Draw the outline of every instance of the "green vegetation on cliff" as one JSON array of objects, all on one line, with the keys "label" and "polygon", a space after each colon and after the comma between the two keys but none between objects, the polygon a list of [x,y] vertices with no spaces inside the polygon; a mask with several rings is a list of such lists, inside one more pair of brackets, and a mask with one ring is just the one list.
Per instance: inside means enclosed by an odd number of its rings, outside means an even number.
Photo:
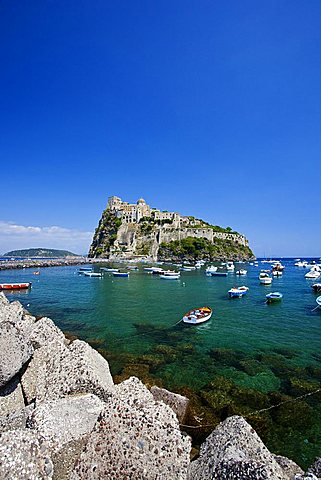
[{"label": "green vegetation on cliff", "polygon": [[92,258],[99,257],[109,257],[110,249],[113,245],[117,237],[117,232],[122,223],[120,219],[115,216],[110,210],[106,209],[103,213],[98,226],[95,232],[88,256]]},{"label": "green vegetation on cliff", "polygon": [[78,255],[69,251],[63,250],[52,249],[42,248],[32,248],[30,249],[15,250],[5,253],[4,256],[13,257],[25,257],[32,258],[36,257],[47,258],[61,258],[69,256],[78,256]]},{"label": "green vegetation on cliff", "polygon": [[220,259],[236,259],[240,258],[245,259],[249,259],[255,257],[252,251],[248,246],[244,246],[229,240],[215,238],[214,244],[205,238],[186,237],[185,239],[172,241],[168,243],[161,243],[158,253],[158,257],[160,260],[173,259],[177,259],[181,260],[186,259],[196,260],[201,259],[212,261]]}]

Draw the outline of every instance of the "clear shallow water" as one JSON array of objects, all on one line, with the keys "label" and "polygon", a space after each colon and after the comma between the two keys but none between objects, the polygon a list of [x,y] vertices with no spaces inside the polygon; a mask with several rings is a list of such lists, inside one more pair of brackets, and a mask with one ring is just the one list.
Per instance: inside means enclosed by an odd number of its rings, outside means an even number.
[{"label": "clear shallow water", "polygon": [[[114,375],[138,374],[146,382],[154,380],[168,388],[183,392],[187,388],[197,395],[198,407],[218,421],[228,414],[239,413],[245,414],[277,403],[282,400],[308,393],[321,386],[321,310],[313,311],[317,295],[310,289],[314,281],[304,279],[305,269],[294,267],[292,260],[283,262],[286,267],[282,278],[274,278],[272,286],[259,285],[258,275],[261,268],[269,268],[269,264],[261,264],[257,267],[246,264],[247,276],[239,277],[232,274],[222,278],[205,276],[204,271],[182,272],[180,281],[165,281],[156,276],[139,271],[130,273],[130,278],[116,278],[106,273],[103,279],[78,276],[78,267],[54,267],[41,269],[41,275],[33,276],[32,270],[0,271],[0,282],[30,281],[34,284],[30,292],[8,294],[10,300],[18,299],[34,315],[50,316],[60,328],[90,342],[108,358]],[[316,454],[321,455],[321,395],[317,394],[286,406],[282,414],[280,408],[255,418],[249,418],[272,450],[289,456],[302,465],[307,465]],[[214,312],[211,322],[195,327],[174,324],[192,307],[210,305]],[[227,290],[236,285],[247,285],[250,289],[248,295],[240,299],[228,299]],[[271,291],[281,291],[284,296],[282,302],[272,305],[265,304],[265,295]],[[218,402],[217,392],[225,401]],[[223,385],[222,376],[230,383]]]}]

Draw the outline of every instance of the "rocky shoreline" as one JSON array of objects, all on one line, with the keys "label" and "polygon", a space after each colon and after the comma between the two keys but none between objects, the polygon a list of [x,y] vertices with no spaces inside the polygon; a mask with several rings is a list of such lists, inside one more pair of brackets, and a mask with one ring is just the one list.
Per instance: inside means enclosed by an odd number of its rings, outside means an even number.
[{"label": "rocky shoreline", "polygon": [[4,260],[0,261],[0,270],[24,269],[25,268],[39,268],[59,266],[68,266],[85,264],[91,262],[85,257],[73,257],[69,258],[43,259],[36,260],[38,259],[9,260]]},{"label": "rocky shoreline", "polygon": [[184,431],[184,423],[190,403],[187,398],[155,386],[148,390],[138,378],[131,377],[116,385],[110,373],[108,362],[95,350],[85,342],[79,340],[69,341],[48,317],[37,319],[24,310],[19,302],[9,303],[4,294],[0,292],[0,479],[72,479],[117,479],[202,480],[208,479],[231,480],[235,479],[272,480],[315,480],[321,478],[321,459],[317,459],[306,473],[290,459],[271,454],[249,424],[241,416],[231,416],[218,425],[202,445],[198,458],[191,461],[192,440]]}]

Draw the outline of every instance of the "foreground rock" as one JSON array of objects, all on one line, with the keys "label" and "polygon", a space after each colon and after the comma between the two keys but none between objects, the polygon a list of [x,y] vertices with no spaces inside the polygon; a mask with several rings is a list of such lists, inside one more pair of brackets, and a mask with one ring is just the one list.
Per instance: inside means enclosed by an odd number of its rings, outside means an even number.
[{"label": "foreground rock", "polygon": [[14,480],[49,479],[53,477],[53,467],[46,441],[30,430],[14,430],[3,433],[0,437],[0,478]]},{"label": "foreground rock", "polygon": [[88,435],[93,429],[99,415],[105,405],[98,397],[90,394],[71,396],[53,401],[46,402],[35,408],[28,421],[28,427],[37,431],[47,442],[50,451],[54,466],[54,476],[60,480],[68,479],[77,458],[88,440]]},{"label": "foreground rock", "polygon": [[261,480],[293,480],[293,472],[289,472],[278,463],[275,458],[265,446],[259,437],[249,424],[242,417],[236,416],[228,418],[217,427],[207,439],[201,448],[200,457],[191,464],[189,475],[190,480],[216,479],[219,480],[242,480],[246,479]]},{"label": "foreground rock", "polygon": [[42,402],[49,399],[54,399],[61,398],[73,393],[92,393],[103,399],[107,399],[113,388],[113,380],[110,373],[108,362],[96,351],[83,341],[76,340],[67,347],[59,341],[52,342],[47,345],[36,350],[30,363],[26,371],[22,377],[22,384],[24,393],[29,403],[33,401]]},{"label": "foreground rock", "polygon": [[187,474],[191,445],[190,438],[181,434],[176,416],[170,408],[163,403],[155,402],[152,395],[136,377],[131,378],[115,387],[115,394],[106,401],[106,405],[94,429],[71,477],[72,480],[113,478],[137,480],[147,480],[160,479],[164,480],[185,479]]},{"label": "foreground rock", "polygon": [[160,388],[156,386],[151,387],[151,392],[155,400],[162,401],[172,409],[176,414],[180,423],[183,423],[187,413],[187,409],[189,404],[189,399],[181,395],[171,392],[163,388]]}]

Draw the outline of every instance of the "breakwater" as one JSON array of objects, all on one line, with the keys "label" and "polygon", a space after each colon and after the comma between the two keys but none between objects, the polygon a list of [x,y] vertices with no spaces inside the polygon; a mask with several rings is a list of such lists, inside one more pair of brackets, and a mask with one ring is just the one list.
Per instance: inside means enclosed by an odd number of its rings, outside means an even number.
[{"label": "breakwater", "polygon": [[35,269],[39,268],[59,266],[68,266],[85,264],[90,261],[85,257],[72,257],[70,258],[66,258],[44,259],[24,259],[14,260],[10,259],[6,260],[0,260],[0,270],[11,270],[16,269],[35,268]]},{"label": "breakwater", "polygon": [[191,438],[184,433],[184,423],[189,407],[189,399],[160,388],[147,389],[137,377],[131,377],[115,385],[107,362],[97,351],[81,340],[69,341],[49,318],[44,317],[36,319],[17,302],[10,303],[1,292],[0,302],[0,478],[21,479],[97,479],[190,480],[213,479],[300,480],[321,478],[321,460],[317,460],[305,475],[300,467],[287,458],[274,455],[269,451],[249,424],[241,416],[231,416],[217,426],[202,445],[198,459],[191,461]]}]

